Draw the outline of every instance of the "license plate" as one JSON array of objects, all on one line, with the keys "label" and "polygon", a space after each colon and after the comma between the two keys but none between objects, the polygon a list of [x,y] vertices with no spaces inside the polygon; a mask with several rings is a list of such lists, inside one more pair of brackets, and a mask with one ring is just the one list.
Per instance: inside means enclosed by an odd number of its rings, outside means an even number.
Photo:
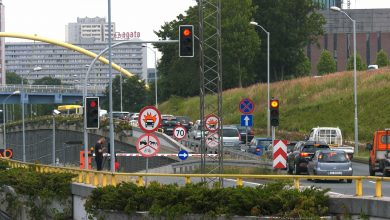
[{"label": "license plate", "polygon": [[342,172],[336,171],[330,171],[329,174],[332,175],[342,175]]},{"label": "license plate", "polygon": [[172,128],[167,128],[168,131],[172,131],[174,129]]}]

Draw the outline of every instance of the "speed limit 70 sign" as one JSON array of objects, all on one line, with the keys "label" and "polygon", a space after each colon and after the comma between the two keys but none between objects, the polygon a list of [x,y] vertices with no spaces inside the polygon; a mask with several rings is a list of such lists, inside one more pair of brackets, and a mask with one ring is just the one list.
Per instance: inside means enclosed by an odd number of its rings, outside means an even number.
[{"label": "speed limit 70 sign", "polygon": [[186,132],[187,134],[185,127],[178,125],[180,126],[176,126],[174,129],[173,134],[175,138],[180,140],[186,137]]}]

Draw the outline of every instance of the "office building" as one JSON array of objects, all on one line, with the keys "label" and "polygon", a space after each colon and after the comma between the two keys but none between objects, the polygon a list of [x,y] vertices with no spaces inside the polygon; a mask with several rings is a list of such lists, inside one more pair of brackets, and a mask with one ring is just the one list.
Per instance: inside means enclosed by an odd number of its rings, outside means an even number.
[{"label": "office building", "polygon": [[[78,85],[84,82],[86,72],[90,63],[94,59],[78,52],[54,45],[40,42],[8,42],[5,46],[5,55],[7,72],[14,72],[29,80],[30,85],[36,80],[48,76],[60,79],[63,84]],[[130,72],[138,76],[142,79],[147,79],[147,65],[146,48],[139,44],[126,44],[112,48],[112,62],[116,63]],[[108,66],[97,61],[92,69],[88,78],[88,84],[103,87],[107,87],[109,81]],[[85,43],[76,45],[97,54],[107,47],[107,43]],[[114,69],[111,69],[114,76],[120,73]],[[34,67],[40,67],[41,71],[34,71]]]},{"label": "office building", "polygon": [[[352,19],[356,20],[356,37],[357,53],[361,56],[362,60],[367,66],[376,63],[376,54],[382,49],[388,54],[390,54],[390,17],[388,16],[390,13],[390,9],[346,9],[344,10]],[[327,22],[324,28],[325,28],[326,34],[320,37],[318,41],[319,45],[313,44],[307,47],[307,53],[308,57],[311,62],[311,71],[312,75],[316,75],[318,72],[316,67],[321,53],[324,49],[328,50],[332,53],[337,65],[337,71],[345,71],[348,58],[353,55],[353,28],[352,21],[342,13],[336,12],[329,10],[324,10],[320,12],[325,16]]]},{"label": "office building", "polygon": [[[3,84],[4,85],[6,83],[5,78],[5,71],[6,73],[5,66],[5,38],[3,37],[4,38],[0,38],[0,78],[1,84]],[[2,0],[0,0],[0,31],[3,32],[5,31],[5,21],[4,10],[4,6],[2,2]]]},{"label": "office building", "polygon": [[[96,17],[94,18],[84,17],[86,18],[77,18],[77,23],[69,23],[65,28],[65,41],[74,44],[79,44],[87,42],[94,42],[108,42],[108,24],[105,18]],[[112,33],[115,33],[115,24],[113,21],[111,24],[111,29]]]}]

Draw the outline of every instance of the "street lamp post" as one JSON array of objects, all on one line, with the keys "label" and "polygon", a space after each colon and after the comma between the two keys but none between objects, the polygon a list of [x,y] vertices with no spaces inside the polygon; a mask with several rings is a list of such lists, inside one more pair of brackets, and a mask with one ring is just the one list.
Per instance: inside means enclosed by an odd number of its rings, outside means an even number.
[{"label": "street lamp post", "polygon": [[155,74],[154,79],[155,77],[154,81],[155,85],[155,107],[158,108],[158,96],[157,81],[157,59],[156,50],[155,52],[152,48],[145,45],[143,45],[143,47],[147,47],[149,49],[154,53],[155,63]]},{"label": "street lamp post", "polygon": [[6,97],[3,101],[2,103],[3,107],[3,148],[5,152],[6,149],[6,121],[5,112],[6,114],[5,107],[5,102],[13,95],[20,94],[20,91],[18,90],[16,91],[15,91],[11,94]]},{"label": "street lamp post", "polygon": [[267,35],[267,136],[270,137],[270,32],[269,32],[255,21],[251,21],[250,24],[253,25],[260,27]]},{"label": "street lamp post", "polygon": [[[25,96],[24,85],[24,81],[23,77],[21,81],[22,85],[21,101],[22,109],[22,135],[23,155],[23,162],[26,162],[26,151],[25,134],[25,117],[24,100]],[[31,72],[39,71],[43,69],[40,67],[36,67],[32,69],[34,70],[29,70],[27,74],[27,75]]]},{"label": "street lamp post", "polygon": [[356,63],[356,21],[349,16],[346,12],[342,10],[339,7],[333,6],[330,9],[333,11],[340,12],[347,16],[352,22],[353,26],[353,36],[354,64],[354,71],[353,75],[354,79],[354,143],[354,154],[358,154],[359,151],[358,146],[358,121],[357,102],[357,82]]}]

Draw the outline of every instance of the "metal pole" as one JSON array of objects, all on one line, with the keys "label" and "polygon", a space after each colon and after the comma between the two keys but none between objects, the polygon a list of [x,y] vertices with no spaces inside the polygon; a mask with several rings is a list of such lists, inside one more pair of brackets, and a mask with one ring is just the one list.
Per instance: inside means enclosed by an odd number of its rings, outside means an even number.
[{"label": "metal pole", "polygon": [[120,111],[123,112],[123,103],[122,98],[123,100],[122,85],[122,75],[120,72]]},{"label": "metal pole", "polygon": [[[146,161],[146,173],[148,173],[148,162],[149,164],[148,159],[149,159],[147,156]],[[148,176],[145,176],[145,187],[147,184],[148,180]]]},{"label": "metal pole", "polygon": [[351,18],[353,25],[353,29],[354,47],[354,117],[354,125],[355,139],[354,154],[357,155],[359,151],[358,146],[358,121],[357,102],[357,84],[356,65],[356,21],[352,19]]},{"label": "metal pole", "polygon": [[268,107],[267,112],[267,135],[269,138],[270,134],[270,32],[266,32],[267,34],[267,104]]},{"label": "metal pole", "polygon": [[157,58],[156,53],[157,52],[153,51],[154,52],[155,62],[155,106],[158,110],[158,101],[157,90],[158,92],[157,87]]},{"label": "metal pole", "polygon": [[22,77],[22,89],[21,96],[22,118],[22,141],[23,149],[22,147],[23,162],[26,162],[26,158],[25,139],[25,119],[24,100],[25,91],[24,90],[24,80]]},{"label": "metal pole", "polygon": [[52,132],[53,136],[52,151],[52,162],[54,166],[55,164],[55,141],[56,143],[55,134],[55,117],[53,114],[53,130],[52,128],[53,132],[52,130],[53,134]]},{"label": "metal pole", "polygon": [[5,123],[6,125],[6,121],[5,112],[6,114],[5,108],[5,104],[3,100],[3,148],[5,153],[6,147],[6,127]]},{"label": "metal pole", "polygon": [[115,156],[114,135],[113,118],[112,115],[113,108],[112,87],[112,59],[111,46],[112,48],[111,42],[112,38],[111,33],[111,0],[108,0],[108,41],[109,69],[109,131],[110,143],[111,163],[111,172],[115,172]]}]

